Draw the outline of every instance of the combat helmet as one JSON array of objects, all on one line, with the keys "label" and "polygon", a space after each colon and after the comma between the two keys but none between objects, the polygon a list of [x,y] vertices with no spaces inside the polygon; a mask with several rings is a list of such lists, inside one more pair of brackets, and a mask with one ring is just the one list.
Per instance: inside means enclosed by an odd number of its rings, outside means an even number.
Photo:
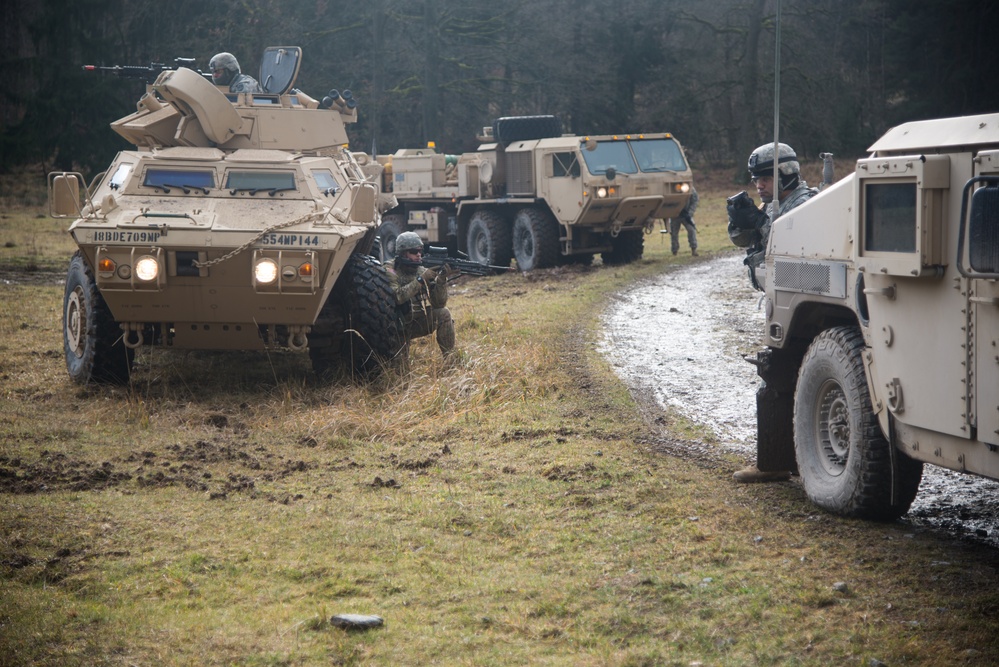
[{"label": "combat helmet", "polygon": [[[792,189],[798,185],[800,174],[800,166],[795,152],[788,144],[778,143],[778,170],[780,174],[781,190]],[[759,146],[749,155],[748,166],[751,177],[767,176],[773,174],[774,160],[774,147],[773,142]]]},{"label": "combat helmet", "polygon": [[[212,57],[209,63],[209,67],[212,72],[213,83],[217,85],[229,85],[241,72],[237,59],[231,53],[225,52],[221,52]],[[217,71],[221,71],[219,75],[214,74]]]},{"label": "combat helmet", "polygon": [[411,231],[401,233],[396,239],[395,246],[396,253],[400,254],[404,252],[418,249],[422,250],[424,246],[422,239],[416,233]]}]

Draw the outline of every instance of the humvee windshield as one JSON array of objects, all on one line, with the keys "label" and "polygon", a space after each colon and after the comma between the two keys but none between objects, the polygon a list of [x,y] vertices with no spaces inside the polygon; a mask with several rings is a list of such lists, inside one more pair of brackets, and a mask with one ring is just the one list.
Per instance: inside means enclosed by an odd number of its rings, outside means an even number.
[{"label": "humvee windshield", "polygon": [[687,167],[684,157],[678,145],[673,141],[666,139],[651,139],[647,140],[630,141],[630,144],[637,159],[639,167],[643,172],[685,171]]},{"label": "humvee windshield", "polygon": [[245,171],[229,171],[227,176],[226,187],[234,192],[241,191],[248,191],[252,193],[258,191],[282,191],[295,189],[295,174],[290,172]]},{"label": "humvee windshield", "polygon": [[636,173],[638,169],[634,159],[625,141],[605,141],[597,143],[595,150],[581,150],[582,154],[590,174],[605,174],[608,168],[612,168],[619,173]]},{"label": "humvee windshield", "polygon": [[144,186],[156,188],[169,192],[171,188],[178,188],[186,191],[191,188],[198,189],[207,194],[208,190],[215,187],[213,170],[204,170],[200,171],[163,168],[147,168],[143,182]]}]

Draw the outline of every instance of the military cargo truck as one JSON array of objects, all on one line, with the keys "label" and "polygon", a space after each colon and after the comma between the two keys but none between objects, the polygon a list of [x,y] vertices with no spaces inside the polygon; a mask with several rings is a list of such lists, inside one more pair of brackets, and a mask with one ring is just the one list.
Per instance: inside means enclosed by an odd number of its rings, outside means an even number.
[{"label": "military cargo truck", "polygon": [[798,469],[809,498],[821,507],[841,514],[886,519],[904,515],[916,495],[924,462],[999,480],[999,114],[910,122],[890,130],[870,147],[870,156],[856,162],[856,171],[774,222],[766,259],[764,350],[755,359],[764,382],[757,399],[760,446],[758,466],[763,470]]},{"label": "military cargo truck", "polygon": [[111,124],[113,129],[136,147],[119,152],[107,170],[86,186],[80,173],[54,173],[49,176],[50,207],[54,215],[76,218],[68,229],[80,249],[70,261],[64,301],[64,349],[69,376],[78,383],[127,381],[136,349],[146,344],[179,349],[257,350],[280,347],[309,351],[315,371],[325,376],[346,362],[354,370],[369,373],[401,347],[393,299],[383,267],[369,254],[377,234],[376,191],[347,149],[346,124],[357,121],[356,103],[347,105],[342,94],[319,101],[292,87],[302,62],[299,47],[271,47],[265,51],[259,73],[264,93],[231,93],[185,67],[162,71],[139,100],[135,112]]},{"label": "military cargo truck", "polygon": [[381,171],[382,192],[394,198],[383,215],[379,234],[385,256],[394,255],[394,238],[404,231],[414,231],[428,243],[445,246],[485,265],[508,266],[513,258],[522,272],[569,262],[589,263],[597,252],[607,264],[629,263],[642,257],[645,232],[650,232],[656,220],[678,215],[690,196],[692,175],[680,143],[669,133],[582,137],[562,134],[560,121],[554,116],[501,117],[481,132],[478,151],[456,155],[440,154],[434,148],[404,149],[376,159]]}]

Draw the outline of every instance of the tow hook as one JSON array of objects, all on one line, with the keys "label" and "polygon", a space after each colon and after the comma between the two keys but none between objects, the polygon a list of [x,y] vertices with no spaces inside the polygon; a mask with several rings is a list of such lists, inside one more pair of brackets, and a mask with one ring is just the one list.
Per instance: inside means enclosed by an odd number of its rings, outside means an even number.
[{"label": "tow hook", "polygon": [[120,325],[123,330],[123,344],[130,349],[136,349],[143,345],[144,337],[142,331],[142,325],[138,323],[123,323]]},{"label": "tow hook", "polygon": [[288,340],[287,344],[290,349],[294,351],[301,351],[306,349],[308,345],[308,341],[307,334],[310,327],[290,327]]}]

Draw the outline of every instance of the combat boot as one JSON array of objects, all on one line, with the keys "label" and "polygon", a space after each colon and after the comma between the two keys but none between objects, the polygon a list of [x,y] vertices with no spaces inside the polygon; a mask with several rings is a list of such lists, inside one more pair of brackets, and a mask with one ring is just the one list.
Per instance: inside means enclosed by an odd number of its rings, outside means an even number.
[{"label": "combat boot", "polygon": [[759,483],[783,481],[787,481],[790,477],[791,473],[788,471],[761,471],[757,466],[753,465],[735,472],[733,476],[734,480],[741,483]]}]

